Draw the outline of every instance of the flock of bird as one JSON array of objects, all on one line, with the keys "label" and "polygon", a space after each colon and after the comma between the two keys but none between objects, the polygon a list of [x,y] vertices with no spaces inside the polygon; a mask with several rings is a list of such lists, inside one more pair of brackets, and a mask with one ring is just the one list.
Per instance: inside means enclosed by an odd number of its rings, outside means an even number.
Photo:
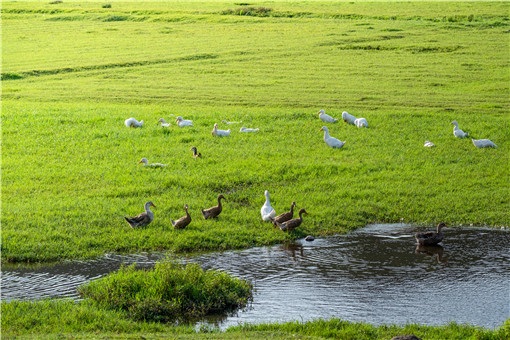
[{"label": "flock of bird", "polygon": [[[302,214],[308,214],[304,208],[299,211],[299,218],[293,218],[296,203],[292,202],[290,210],[277,216],[275,211],[270,202],[269,193],[266,189],[264,194],[266,199],[264,204],[261,209],[261,216],[263,221],[270,221],[275,227],[279,227],[283,231],[290,231],[300,226],[303,220]],[[132,228],[144,227],[151,223],[154,218],[154,213],[149,209],[156,206],[149,200],[144,206],[145,211],[138,215],[133,217],[125,217],[125,219]],[[436,232],[419,233],[415,234],[415,238],[420,245],[434,245],[440,242],[443,238],[441,229],[447,226],[443,223],[439,223]],[[217,218],[223,210],[221,199],[227,200],[222,194],[217,197],[218,204],[208,209],[200,209],[204,219]],[[368,121],[364,118],[358,118],[344,111],[342,114],[342,118],[346,123],[357,126],[359,128],[368,128]],[[319,130],[324,132],[324,140],[327,145],[333,148],[342,148],[346,142],[330,136],[328,127],[324,126]],[[173,227],[177,229],[183,229],[191,223],[191,216],[188,211],[187,203],[184,207],[186,215],[175,221],[171,220]],[[497,147],[493,142],[488,139],[471,140],[477,148],[493,147]],[[218,125],[216,122],[211,132],[212,136],[225,137],[230,135],[231,129],[225,130],[218,129]],[[466,138],[469,134],[460,129],[456,120],[449,124],[454,126],[453,133],[456,138]],[[326,123],[336,123],[338,120],[326,114],[323,109],[318,112],[320,120]],[[194,123],[190,120],[186,120],[179,116],[175,119],[175,123],[180,127],[192,127]],[[130,118],[125,121],[125,127],[143,127],[143,120],[139,121],[134,118]],[[155,163],[149,164],[147,158],[143,158],[138,162],[150,167],[165,167],[169,164]],[[158,121],[162,127],[170,127],[171,124],[161,117]],[[241,127],[240,132],[257,132],[259,129]],[[198,158],[202,157],[196,147],[192,147],[193,157]],[[434,143],[426,141],[424,147],[435,147]],[[240,122],[228,122],[224,120],[221,122],[228,125],[242,123]]]}]

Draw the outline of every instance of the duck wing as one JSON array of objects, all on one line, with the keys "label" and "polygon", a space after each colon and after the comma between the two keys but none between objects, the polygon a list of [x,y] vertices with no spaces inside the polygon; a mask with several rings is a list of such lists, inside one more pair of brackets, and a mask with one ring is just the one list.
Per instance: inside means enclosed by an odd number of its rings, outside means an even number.
[{"label": "duck wing", "polygon": [[175,221],[173,221],[171,220],[173,226],[177,229],[184,229],[191,221],[191,216],[187,215],[187,216],[182,217]]},{"label": "duck wing", "polygon": [[292,219],[288,221],[280,224],[279,225],[281,230],[284,231],[289,231],[294,229],[299,226],[302,222],[302,220],[300,219]]},{"label": "duck wing", "polygon": [[128,218],[129,217],[124,217],[125,219],[132,228],[140,227],[141,226],[145,226],[151,223],[152,219],[146,212],[144,212],[136,216]]},{"label": "duck wing", "polygon": [[218,216],[221,212],[222,211],[222,207],[220,206],[216,206],[206,209],[202,210],[202,214],[204,218],[205,219],[214,218]]}]

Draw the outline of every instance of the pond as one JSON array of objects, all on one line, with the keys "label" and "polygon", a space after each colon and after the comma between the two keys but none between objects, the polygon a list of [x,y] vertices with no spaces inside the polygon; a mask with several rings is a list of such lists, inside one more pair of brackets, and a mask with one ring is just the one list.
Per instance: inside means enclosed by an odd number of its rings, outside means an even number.
[{"label": "pond", "polygon": [[[432,229],[402,224],[373,224],[352,233],[312,241],[298,240],[295,244],[253,248],[246,250],[208,253],[186,257],[182,261],[198,262],[205,269],[222,269],[238,277],[251,280],[255,288],[253,303],[247,308],[230,315],[214,316],[198,321],[198,325],[212,325],[224,328],[242,323],[279,322],[337,318],[355,322],[362,321],[378,325],[386,323],[405,324],[410,322],[431,325],[443,325],[452,321],[490,328],[499,328],[510,315],[509,255],[510,231],[484,228],[444,228],[445,239],[440,247],[418,247],[413,236],[414,232]],[[77,299],[76,286],[118,269],[121,263],[136,263],[142,267],[150,267],[165,254],[143,254],[138,255],[109,255],[93,261],[80,262],[74,261],[56,265],[27,268],[2,268],[2,300],[23,299],[39,299],[45,297],[68,297]]]}]

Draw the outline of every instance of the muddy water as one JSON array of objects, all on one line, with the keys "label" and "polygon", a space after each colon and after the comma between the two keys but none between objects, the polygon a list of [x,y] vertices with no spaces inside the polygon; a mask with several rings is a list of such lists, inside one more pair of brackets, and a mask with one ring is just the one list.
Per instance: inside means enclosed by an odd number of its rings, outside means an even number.
[{"label": "muddy water", "polygon": [[[456,228],[445,229],[445,239],[440,247],[417,247],[412,234],[424,229],[402,224],[390,225],[370,225],[351,234],[307,242],[303,240],[295,244],[198,255],[184,260],[200,263],[204,269],[212,268],[225,270],[239,277],[251,280],[255,287],[254,301],[251,306],[232,315],[211,317],[199,322],[223,328],[241,323],[280,322],[298,320],[328,319],[334,317],[351,321],[362,321],[376,324],[391,323],[402,324],[412,322],[430,325],[440,325],[453,321],[491,328],[499,328],[510,315],[510,255],[509,250],[510,232],[490,229]],[[66,297],[77,298],[76,287],[82,283],[102,276],[119,267],[121,263],[136,263],[142,267],[151,267],[163,254],[146,254],[133,256],[108,256],[94,261],[74,262],[48,267],[17,269],[2,268],[2,300],[21,299],[36,299],[44,297]]]}]

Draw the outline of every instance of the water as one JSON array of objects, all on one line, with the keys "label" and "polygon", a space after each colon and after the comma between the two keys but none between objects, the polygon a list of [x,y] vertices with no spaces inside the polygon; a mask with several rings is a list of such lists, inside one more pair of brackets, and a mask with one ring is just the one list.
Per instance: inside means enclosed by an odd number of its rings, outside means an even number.
[{"label": "water", "polygon": [[[251,280],[255,288],[253,303],[247,308],[232,315],[212,316],[200,321],[198,325],[213,325],[223,328],[243,323],[302,321],[335,318],[379,324],[389,323],[404,324],[410,322],[431,325],[442,325],[452,321],[490,328],[499,328],[510,315],[509,254],[510,235],[509,231],[475,228],[449,228],[444,230],[445,236],[442,246],[418,248],[412,234],[425,229],[402,224],[388,225],[371,225],[350,234],[307,242],[302,240],[290,245],[254,248],[246,250],[203,254],[183,259],[199,263],[205,269],[213,268],[225,270],[238,277]],[[75,261],[53,266],[28,269],[2,269],[2,300],[21,299],[38,299],[44,297],[66,297],[77,298],[76,287],[84,282],[100,277],[119,267],[121,263],[136,263],[142,267],[151,267],[163,254],[111,255],[94,261],[80,262]]]}]

